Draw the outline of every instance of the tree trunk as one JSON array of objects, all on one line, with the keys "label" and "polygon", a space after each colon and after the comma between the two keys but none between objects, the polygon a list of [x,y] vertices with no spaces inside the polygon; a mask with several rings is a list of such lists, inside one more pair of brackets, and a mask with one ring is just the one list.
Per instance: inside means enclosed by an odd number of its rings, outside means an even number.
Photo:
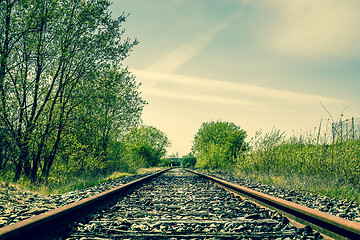
[{"label": "tree trunk", "polygon": [[28,146],[26,142],[23,146],[20,147],[20,155],[17,160],[15,164],[16,171],[15,172],[14,181],[18,181],[19,180],[24,168],[25,163],[28,161],[29,156],[28,151]]}]

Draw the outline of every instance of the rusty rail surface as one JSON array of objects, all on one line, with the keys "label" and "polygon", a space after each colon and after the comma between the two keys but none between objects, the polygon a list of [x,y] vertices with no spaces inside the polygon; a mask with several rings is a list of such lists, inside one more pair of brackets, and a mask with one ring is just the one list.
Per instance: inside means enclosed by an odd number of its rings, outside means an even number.
[{"label": "rusty rail surface", "polygon": [[82,218],[86,215],[98,209],[100,209],[110,204],[120,196],[137,186],[154,178],[171,169],[171,168],[164,170],[139,179],[133,181],[115,188],[111,189],[90,197],[81,200],[38,215],[13,224],[0,228],[0,240],[21,239],[53,239],[67,227],[71,223]]},{"label": "rusty rail surface", "polygon": [[262,205],[276,210],[299,223],[306,225],[310,225],[312,228],[329,237],[337,239],[360,239],[360,223],[352,221],[342,218],[314,209],[279,198],[244,187],[210,176],[188,169],[184,169],[188,171],[211,180],[240,195],[250,199]]}]

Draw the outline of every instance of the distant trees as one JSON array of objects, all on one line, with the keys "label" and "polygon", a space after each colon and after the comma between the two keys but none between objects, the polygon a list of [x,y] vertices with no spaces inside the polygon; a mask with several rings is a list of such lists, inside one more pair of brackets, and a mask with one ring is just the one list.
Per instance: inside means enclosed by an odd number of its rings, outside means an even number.
[{"label": "distant trees", "polygon": [[165,157],[166,153],[166,148],[170,146],[171,143],[165,133],[156,128],[152,126],[139,126],[131,129],[129,133],[124,136],[123,143],[124,141],[126,151],[129,157],[129,162],[132,166],[130,167],[134,168],[134,166],[139,167],[150,167],[157,166],[160,162],[161,158]]},{"label": "distant trees", "polygon": [[196,167],[207,169],[218,169],[216,168],[224,169],[229,168],[235,165],[236,159],[242,152],[246,151],[248,147],[245,141],[246,136],[246,131],[243,130],[238,126],[231,122],[223,121],[212,121],[203,123],[194,138],[192,149],[195,155],[197,161],[196,163]]},{"label": "distant trees", "polygon": [[181,161],[181,165],[184,167],[195,167],[196,163],[196,159],[195,156],[194,156],[190,153],[184,156],[182,156]]},{"label": "distant trees", "polygon": [[106,162],[111,154],[108,146],[115,144],[121,134],[137,124],[145,102],[139,96],[138,86],[129,72],[119,67],[122,60],[127,57],[133,46],[137,44],[136,40],[123,39],[121,25],[126,19],[125,14],[117,19],[112,19],[109,11],[110,1],[80,0],[5,0],[0,2],[0,113],[1,145],[7,146],[7,151],[0,154],[2,158],[6,154],[6,160],[0,159],[0,171],[12,171],[15,181],[24,175],[33,182],[47,179],[55,161],[67,163],[71,157],[82,153],[92,159],[98,159],[98,163]]}]

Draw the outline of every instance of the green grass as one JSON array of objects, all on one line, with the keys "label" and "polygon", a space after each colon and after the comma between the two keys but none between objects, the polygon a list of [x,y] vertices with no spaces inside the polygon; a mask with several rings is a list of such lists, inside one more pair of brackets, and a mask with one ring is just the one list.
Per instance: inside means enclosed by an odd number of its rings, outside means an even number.
[{"label": "green grass", "polygon": [[132,175],[134,174],[120,172],[116,172],[106,177],[101,177],[97,179],[93,180],[87,179],[77,179],[70,183],[52,190],[52,194],[53,193],[55,192],[59,194],[77,190],[85,189],[91,187],[92,187],[105,182],[114,180],[125,176]]},{"label": "green grass", "polygon": [[63,178],[55,177],[57,178],[50,178],[51,182],[40,184],[32,184],[29,180],[22,178],[16,183],[12,182],[10,177],[0,179],[0,183],[4,185],[14,186],[17,187],[34,192],[45,195],[57,194],[61,194],[72,191],[84,189],[95,186],[102,183],[120,178],[125,176],[132,175],[137,175],[152,172],[164,169],[159,167],[154,167],[150,168],[143,168],[137,169],[134,173],[122,172],[115,172],[109,175],[104,176],[99,174],[98,175],[90,174],[82,174],[81,176],[75,177],[64,176]]},{"label": "green grass", "polygon": [[18,187],[27,190],[41,194],[45,195],[56,194],[60,194],[72,191],[79,190],[95,186],[102,183],[133,174],[125,172],[116,172],[107,176],[87,177],[79,178],[74,178],[70,181],[64,182],[57,184],[41,184],[35,185],[30,183],[30,181],[22,179],[16,183],[9,181],[2,181],[2,184]]},{"label": "green grass", "polygon": [[165,169],[162,167],[151,167],[149,168],[141,168],[136,171],[137,174],[145,174],[145,173],[157,171]]},{"label": "green grass", "polygon": [[284,133],[278,130],[274,130],[266,134],[259,133],[252,141],[253,148],[250,152],[238,159],[238,168],[241,175],[251,180],[265,184],[269,184],[304,191],[310,192],[335,198],[353,201],[360,202],[360,140],[356,139],[346,140],[338,139],[334,142],[319,141],[319,138],[301,136],[297,138],[287,138]]},{"label": "green grass", "polygon": [[359,188],[351,184],[342,184],[341,181],[334,179],[324,179],[318,176],[301,176],[294,174],[291,175],[282,173],[266,173],[256,172],[250,173],[238,172],[234,174],[238,176],[238,177],[246,179],[251,181],[260,183],[266,185],[271,185],[289,189],[295,190],[299,192],[307,192],[319,195],[326,196],[333,198],[346,200],[360,203],[360,193]]},{"label": "green grass", "polygon": [[[78,178],[74,179],[69,183],[54,187],[44,186],[40,187],[41,191],[41,188],[45,188],[45,193],[43,190],[42,193],[51,194],[60,194],[72,191],[79,190],[95,186],[102,183],[120,178],[126,176],[130,175],[134,175],[134,174],[129,173],[125,172],[116,172],[104,177],[103,176],[95,177],[95,179],[89,177],[87,178]],[[153,168],[141,168],[137,170],[135,175],[138,175],[163,169],[164,168],[155,167],[151,167]]]}]

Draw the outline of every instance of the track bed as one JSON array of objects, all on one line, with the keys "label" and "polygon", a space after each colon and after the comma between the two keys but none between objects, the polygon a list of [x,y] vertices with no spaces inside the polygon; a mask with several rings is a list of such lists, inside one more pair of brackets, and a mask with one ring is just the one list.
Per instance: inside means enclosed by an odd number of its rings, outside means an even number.
[{"label": "track bed", "polygon": [[309,228],[297,229],[288,220],[277,212],[257,206],[248,200],[237,197],[210,181],[181,169],[173,169],[154,179],[150,182],[134,190],[127,195],[119,199],[118,203],[99,211],[84,220],[71,226],[71,231],[60,238],[69,240],[78,239],[197,239],[319,239],[320,235]]}]

